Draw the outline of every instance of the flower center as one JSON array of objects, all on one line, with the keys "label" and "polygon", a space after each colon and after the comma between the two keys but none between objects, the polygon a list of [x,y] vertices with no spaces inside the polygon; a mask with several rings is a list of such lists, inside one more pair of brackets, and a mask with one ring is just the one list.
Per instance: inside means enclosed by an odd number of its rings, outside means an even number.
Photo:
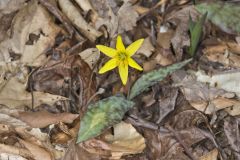
[{"label": "flower center", "polygon": [[126,53],[124,52],[119,52],[118,55],[119,60],[124,61],[127,57]]}]

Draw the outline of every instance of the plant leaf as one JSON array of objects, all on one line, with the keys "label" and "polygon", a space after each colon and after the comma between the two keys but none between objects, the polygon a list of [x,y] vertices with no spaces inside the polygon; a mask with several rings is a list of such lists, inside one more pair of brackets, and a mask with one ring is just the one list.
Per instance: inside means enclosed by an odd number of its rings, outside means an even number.
[{"label": "plant leaf", "polygon": [[240,6],[232,3],[225,3],[214,1],[216,2],[208,3],[203,3],[196,5],[196,9],[201,13],[203,14],[206,12],[208,12],[208,14],[207,18],[214,24],[219,27],[224,31],[228,33],[240,33]]},{"label": "plant leaf", "polygon": [[202,34],[202,29],[207,15],[207,11],[201,18],[201,19],[196,22],[193,22],[191,17],[191,15],[189,19],[189,23],[190,37],[191,35],[190,41],[190,45],[189,52],[192,57],[195,53],[197,48]]},{"label": "plant leaf", "polygon": [[146,90],[151,86],[162,80],[168,75],[181,68],[191,61],[193,59],[189,59],[182,62],[171,65],[165,68],[161,68],[150,72],[145,74],[138,79],[134,84],[131,89],[129,97],[130,101],[132,99],[141,93]]},{"label": "plant leaf", "polygon": [[115,124],[119,123],[122,119],[124,115],[134,104],[134,102],[130,101],[128,101],[125,97],[119,96],[113,96],[108,98],[107,98],[90,105],[88,110],[83,117],[80,123],[80,127],[77,140],[77,143],[84,141],[97,136],[101,134],[102,131]]}]

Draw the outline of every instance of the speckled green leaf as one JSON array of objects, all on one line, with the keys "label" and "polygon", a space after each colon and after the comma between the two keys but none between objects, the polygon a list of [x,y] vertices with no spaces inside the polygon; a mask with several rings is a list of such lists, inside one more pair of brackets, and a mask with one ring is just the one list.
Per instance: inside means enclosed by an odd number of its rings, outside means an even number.
[{"label": "speckled green leaf", "polygon": [[148,87],[149,87],[164,79],[167,76],[177,70],[181,68],[191,61],[193,59],[189,59],[182,62],[171,65],[167,67],[158,69],[150,72],[143,75],[136,81],[132,87],[130,92],[129,99],[132,99],[144,91],[148,89]]},{"label": "speckled green leaf", "polygon": [[230,33],[240,33],[240,5],[239,5],[232,3],[213,2],[209,3],[202,3],[198,5],[196,5],[196,9],[201,13],[203,14],[207,12],[208,14],[207,18],[213,23],[224,31]]},{"label": "speckled green leaf", "polygon": [[134,104],[133,102],[129,101],[124,97],[120,96],[113,96],[108,98],[107,98],[90,105],[88,108],[88,110],[83,117],[80,123],[80,127],[77,140],[77,143],[84,141],[97,136],[101,134],[101,132],[115,124],[120,122],[122,119],[124,115]]}]

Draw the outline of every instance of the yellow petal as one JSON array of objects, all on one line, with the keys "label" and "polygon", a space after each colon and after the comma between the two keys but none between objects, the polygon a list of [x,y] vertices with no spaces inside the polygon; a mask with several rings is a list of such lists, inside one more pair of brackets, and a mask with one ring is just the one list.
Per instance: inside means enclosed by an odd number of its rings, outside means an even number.
[{"label": "yellow petal", "polygon": [[135,53],[141,46],[144,40],[145,39],[140,39],[136,41],[131,44],[127,47],[126,51],[128,55],[128,56],[132,56],[134,53],[135,55]]},{"label": "yellow petal", "polygon": [[141,71],[143,70],[143,68],[135,62],[136,61],[131,58],[128,58],[129,67],[130,65],[131,67]]},{"label": "yellow petal", "polygon": [[118,60],[115,58],[114,58],[110,60],[99,70],[99,74],[101,74],[113,69],[118,66]]},{"label": "yellow petal", "polygon": [[116,45],[116,49],[119,51],[125,51],[125,47],[122,41],[122,37],[119,35],[118,34]]},{"label": "yellow petal", "polygon": [[128,64],[125,62],[121,62],[118,68],[119,68],[119,72],[120,76],[121,79],[123,84],[126,85],[128,77]]},{"label": "yellow petal", "polygon": [[106,55],[112,58],[115,56],[116,56],[117,52],[115,49],[102,45],[96,45],[96,48]]}]

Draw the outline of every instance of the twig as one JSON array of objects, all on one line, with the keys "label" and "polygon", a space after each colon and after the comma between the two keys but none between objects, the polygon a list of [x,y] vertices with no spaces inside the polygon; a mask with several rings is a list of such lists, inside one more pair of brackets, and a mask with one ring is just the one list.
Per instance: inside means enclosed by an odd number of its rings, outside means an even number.
[{"label": "twig", "polygon": [[165,4],[167,0],[162,0],[160,1],[156,4],[156,5],[151,8],[145,13],[138,17],[137,21],[141,20],[143,18],[147,15],[149,14],[159,7],[163,4]]},{"label": "twig", "polygon": [[173,133],[174,136],[179,143],[184,149],[187,155],[193,160],[198,160],[190,151],[188,147],[186,145],[182,140],[178,133],[174,130],[171,126],[167,125],[166,128]]},{"label": "twig", "polygon": [[155,124],[147,121],[135,115],[131,114],[126,120],[132,124],[132,125],[146,128],[153,130],[158,130],[159,127]]}]

